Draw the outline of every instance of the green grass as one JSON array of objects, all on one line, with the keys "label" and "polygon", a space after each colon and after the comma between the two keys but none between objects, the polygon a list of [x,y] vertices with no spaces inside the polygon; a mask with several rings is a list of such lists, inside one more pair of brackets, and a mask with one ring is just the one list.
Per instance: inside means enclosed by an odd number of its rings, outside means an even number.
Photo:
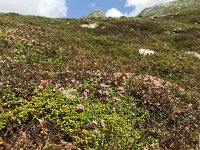
[{"label": "green grass", "polygon": [[[183,149],[198,148],[199,121],[200,73],[200,61],[195,57],[184,55],[186,51],[200,52],[200,26],[195,24],[199,14],[189,13],[152,19],[144,18],[94,19],[53,19],[29,16],[22,16],[15,14],[0,14],[0,115],[0,146],[4,149],[16,148],[33,149],[39,148],[46,149],[65,149],[70,147],[85,149],[140,149],[144,148]],[[156,51],[155,55],[143,57],[137,53],[140,48],[148,48]],[[84,23],[97,23],[100,25],[95,29],[88,29],[79,27]],[[84,105],[84,110],[76,110],[79,104]],[[99,124],[104,119],[105,127]],[[93,120],[97,121],[97,125],[93,124]],[[121,101],[115,101],[117,97]],[[157,88],[156,82],[160,84]],[[108,85],[104,87],[101,83]],[[108,94],[102,92],[107,90]],[[73,84],[74,80],[79,81]]]}]

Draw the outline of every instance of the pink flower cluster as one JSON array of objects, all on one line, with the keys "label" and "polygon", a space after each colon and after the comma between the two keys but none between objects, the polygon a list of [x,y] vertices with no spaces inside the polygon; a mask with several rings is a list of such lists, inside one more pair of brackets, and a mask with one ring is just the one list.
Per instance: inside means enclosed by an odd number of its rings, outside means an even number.
[{"label": "pink flower cluster", "polygon": [[49,81],[47,80],[41,80],[41,83],[40,84],[47,87],[48,85],[49,87]]},{"label": "pink flower cluster", "polygon": [[100,90],[97,92],[101,95],[109,96],[109,91],[105,90]]},{"label": "pink flower cluster", "polygon": [[103,129],[105,126],[105,121],[103,120],[100,121],[100,125]]},{"label": "pink flower cluster", "polygon": [[76,80],[74,79],[71,80],[72,83],[76,83]]},{"label": "pink flower cluster", "polygon": [[104,76],[108,75],[107,74],[106,72],[99,70],[89,71],[91,70],[86,70],[85,73],[91,75],[91,74],[99,77]]},{"label": "pink flower cluster", "polygon": [[118,90],[120,94],[124,93],[125,92],[125,88],[123,87],[119,87]]},{"label": "pink flower cluster", "polygon": [[37,91],[39,89],[43,89],[49,87],[50,82],[47,80],[41,80],[40,82],[40,86],[39,84],[38,89],[34,90]]},{"label": "pink flower cluster", "polygon": [[120,102],[122,100],[120,98],[114,97],[113,100],[113,102]]},{"label": "pink flower cluster", "polygon": [[86,107],[82,104],[78,104],[80,105],[77,105],[76,109],[77,107],[77,110],[79,110],[83,111],[85,108]]},{"label": "pink flower cluster", "polygon": [[162,81],[158,78],[148,75],[144,75],[146,76],[139,76],[139,79],[142,79],[146,82],[150,82],[149,81],[153,83],[154,88],[158,88],[163,87]]},{"label": "pink flower cluster", "polygon": [[114,78],[121,78],[123,75],[123,73],[119,72],[117,72],[113,74],[114,76]]},{"label": "pink flower cluster", "polygon": [[93,120],[92,123],[93,124],[96,126],[98,125],[98,122],[95,120]]},{"label": "pink flower cluster", "polygon": [[76,84],[79,86],[84,86],[80,83],[81,82],[75,79],[73,79],[72,78],[71,83]]},{"label": "pink flower cluster", "polygon": [[87,98],[90,91],[89,89],[85,89],[83,93],[82,94],[81,99],[86,99]]},{"label": "pink flower cluster", "polygon": [[117,72],[113,74],[114,78],[117,78],[115,79],[120,78],[132,78],[134,74],[133,73],[125,72]]},{"label": "pink flower cluster", "polygon": [[[79,81],[75,79],[72,79],[71,82],[73,84],[77,84],[79,88],[83,91],[81,97],[81,99],[86,99],[87,98],[89,93],[90,93],[90,90],[88,89],[84,89],[84,85]],[[74,93],[78,91],[75,89],[71,91]],[[89,70],[88,73],[90,73]]]},{"label": "pink flower cluster", "polygon": [[[105,126],[105,122],[102,118],[102,120],[100,120],[100,127],[104,128]],[[99,123],[95,120],[93,120],[92,123],[93,125],[97,126],[98,124]]]},{"label": "pink flower cluster", "polygon": [[58,82],[55,86],[56,89],[59,89],[62,85],[59,83]]},{"label": "pink flower cluster", "polygon": [[61,87],[63,86],[59,83],[58,82],[55,86],[54,91],[58,91],[64,93],[66,92],[64,88],[65,87]]},{"label": "pink flower cluster", "polygon": [[100,86],[106,88],[110,87],[111,86],[104,84],[106,83],[101,83]]}]

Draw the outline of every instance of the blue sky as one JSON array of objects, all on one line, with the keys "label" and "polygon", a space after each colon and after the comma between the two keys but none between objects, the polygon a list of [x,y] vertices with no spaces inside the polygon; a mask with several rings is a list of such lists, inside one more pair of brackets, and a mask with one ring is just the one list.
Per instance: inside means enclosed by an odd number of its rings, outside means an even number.
[{"label": "blue sky", "polygon": [[33,15],[49,17],[54,18],[78,18],[82,16],[86,16],[91,12],[97,9],[101,9],[105,12],[107,17],[134,16],[135,16],[144,9],[148,7],[162,3],[168,2],[174,0],[0,0],[0,12],[9,13],[7,12],[12,12],[24,15]]},{"label": "blue sky", "polygon": [[133,7],[124,7],[126,0],[68,0],[67,2],[68,10],[67,17],[74,18],[75,16],[75,18],[87,15],[94,10],[99,9],[103,10],[105,12],[111,8],[116,8],[120,11],[124,13],[129,12],[133,10]]}]

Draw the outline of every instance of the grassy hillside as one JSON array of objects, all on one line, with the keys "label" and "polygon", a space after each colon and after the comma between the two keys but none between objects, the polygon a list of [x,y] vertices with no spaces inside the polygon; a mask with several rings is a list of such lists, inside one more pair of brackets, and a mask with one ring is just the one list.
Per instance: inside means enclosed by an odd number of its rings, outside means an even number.
[{"label": "grassy hillside", "polygon": [[[164,149],[185,150],[198,148],[198,144],[200,112],[199,102],[200,92],[200,61],[197,57],[184,54],[189,51],[200,53],[200,37],[199,12],[173,15],[154,19],[141,18],[99,19],[90,18],[78,19],[53,19],[29,16],[22,16],[15,14],[0,14],[0,149],[7,149],[114,149],[121,150],[130,149]],[[153,49],[156,55],[143,56],[138,53],[139,48]],[[81,24],[97,23],[98,27],[93,29],[82,28]]]}]

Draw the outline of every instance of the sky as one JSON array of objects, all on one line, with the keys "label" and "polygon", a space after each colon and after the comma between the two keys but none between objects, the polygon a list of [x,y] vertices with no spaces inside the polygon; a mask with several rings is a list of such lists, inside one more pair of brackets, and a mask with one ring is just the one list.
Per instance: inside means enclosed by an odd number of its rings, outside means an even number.
[{"label": "sky", "polygon": [[24,15],[33,15],[44,16],[54,18],[78,18],[84,16],[86,16],[91,12],[97,9],[101,9],[105,12],[107,17],[133,16],[135,16],[145,8],[162,3],[165,3],[174,0],[0,0],[0,12],[13,12]]}]

